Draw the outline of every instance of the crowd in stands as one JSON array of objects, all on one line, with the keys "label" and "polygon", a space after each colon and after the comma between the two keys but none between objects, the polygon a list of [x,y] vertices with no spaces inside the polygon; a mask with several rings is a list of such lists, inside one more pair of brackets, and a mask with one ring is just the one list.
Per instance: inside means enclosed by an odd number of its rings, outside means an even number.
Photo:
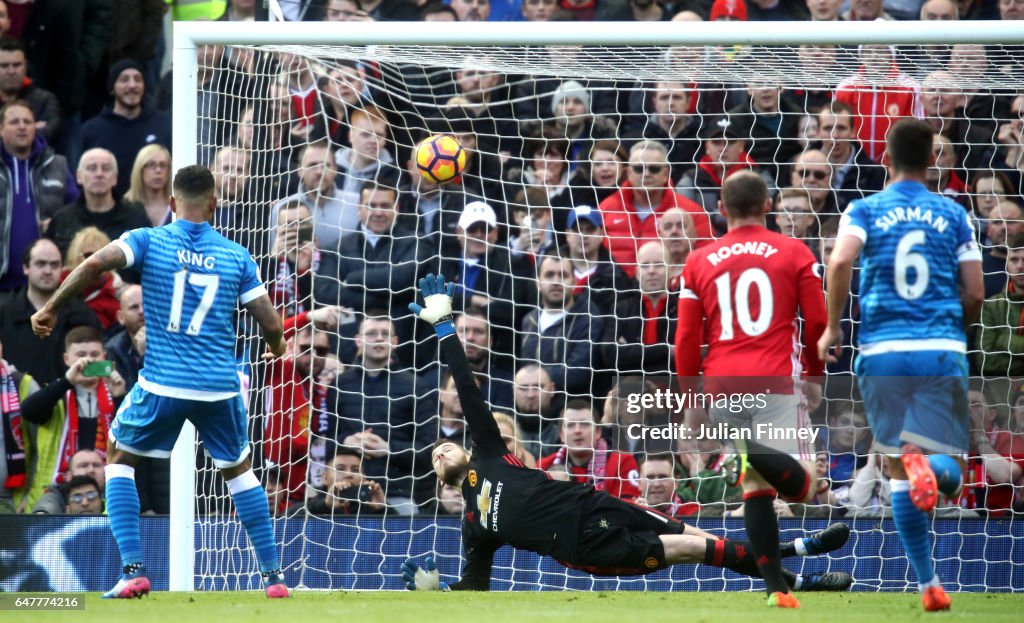
[{"label": "crowd in stands", "polygon": [[[802,241],[825,264],[846,205],[885,188],[884,136],[892,122],[907,115],[925,119],[937,131],[931,189],[957,201],[972,215],[983,250],[987,297],[980,322],[971,329],[970,449],[963,491],[944,508],[1005,517],[1024,508],[1024,94],[998,89],[963,90],[954,85],[1012,75],[1024,58],[983,46],[802,46],[794,56],[807,66],[855,69],[834,84],[789,89],[767,79],[747,84],[586,80],[497,73],[468,58],[457,68],[336,59],[209,45],[198,50],[198,161],[214,174],[218,203],[214,227],[251,251],[286,326],[289,354],[266,364],[247,318],[239,316],[238,368],[251,417],[252,452],[276,515],[460,514],[461,493],[434,478],[429,455],[438,438],[471,445],[455,386],[430,334],[408,311],[419,276],[440,272],[455,283],[456,329],[508,446],[526,464],[680,517],[735,513],[742,492],[721,474],[724,448],[715,440],[636,439],[629,427],[679,425],[683,414],[660,408],[632,409],[629,397],[671,388],[679,278],[690,251],[726,230],[718,205],[721,183],[736,170],[755,170],[775,196],[768,227]],[[28,322],[74,267],[127,230],[170,223],[171,76],[160,72],[166,47],[161,25],[169,9],[175,19],[266,20],[264,3],[252,0],[0,0],[0,448],[0,513],[101,514],[108,432],[118,406],[145,366],[147,322],[137,271],[104,274],[59,314],[51,337],[36,339]],[[1022,0],[449,0],[280,0],[285,19],[302,21],[889,20],[1024,19]],[[824,401],[814,409],[818,478],[810,505],[777,505],[779,514],[883,514],[889,500],[885,462],[876,452],[851,377],[858,313],[856,284],[843,324],[847,349],[828,370]],[[455,135],[469,156],[460,180],[440,187],[420,176],[411,147],[439,131]],[[164,457],[147,457],[136,470],[142,513],[168,513],[170,467]],[[756,63],[756,49],[659,49],[659,63]],[[197,453],[199,513],[228,513],[230,501],[207,459]],[[580,50],[562,46],[530,53],[571,57]],[[108,373],[94,371],[96,361],[114,362]]]}]

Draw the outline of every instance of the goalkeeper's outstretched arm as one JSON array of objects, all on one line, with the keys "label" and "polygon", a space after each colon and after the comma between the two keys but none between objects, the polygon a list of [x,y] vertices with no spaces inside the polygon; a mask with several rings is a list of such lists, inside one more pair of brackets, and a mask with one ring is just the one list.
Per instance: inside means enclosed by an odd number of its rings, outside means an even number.
[{"label": "goalkeeper's outstretched arm", "polygon": [[490,408],[476,384],[462,345],[457,336],[451,313],[451,294],[454,284],[445,284],[443,276],[428,275],[418,281],[424,300],[424,307],[412,302],[409,306],[410,310],[422,319],[432,323],[440,342],[443,360],[451,370],[460,402],[474,445],[475,451],[500,456],[508,452]]},{"label": "goalkeeper's outstretched arm", "polygon": [[466,559],[463,566],[462,579],[449,585],[451,590],[474,591],[489,591],[493,564],[493,559],[496,549],[490,544],[479,544],[471,546],[467,543],[464,548]]}]

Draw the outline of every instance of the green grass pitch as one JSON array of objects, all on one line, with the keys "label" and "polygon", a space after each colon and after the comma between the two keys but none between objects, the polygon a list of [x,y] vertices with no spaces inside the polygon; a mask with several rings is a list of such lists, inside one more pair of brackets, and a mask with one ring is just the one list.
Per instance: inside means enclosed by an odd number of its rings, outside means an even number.
[{"label": "green grass pitch", "polygon": [[42,612],[1,612],[0,621],[46,623],[53,621],[112,623],[255,623],[262,620],[277,623],[309,623],[325,621],[363,623],[519,623],[555,621],[590,623],[612,623],[668,621],[683,623],[772,623],[777,621],[827,623],[897,623],[920,621],[974,621],[986,623],[1019,623],[1024,605],[1024,594],[953,594],[953,610],[945,613],[923,613],[917,594],[881,593],[799,594],[803,608],[797,611],[768,609],[763,593],[637,592],[434,593],[337,591],[333,592],[298,592],[292,600],[267,600],[261,592],[155,593],[140,600],[101,600],[98,594],[87,594],[84,611]]}]

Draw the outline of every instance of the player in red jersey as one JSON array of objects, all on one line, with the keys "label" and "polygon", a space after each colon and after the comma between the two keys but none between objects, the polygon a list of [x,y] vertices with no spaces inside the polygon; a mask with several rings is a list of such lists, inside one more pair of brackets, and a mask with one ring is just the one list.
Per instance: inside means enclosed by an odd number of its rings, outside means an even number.
[{"label": "player in red jersey", "polygon": [[[772,207],[767,187],[757,174],[739,171],[724,182],[719,206],[728,223],[727,235],[692,252],[683,270],[676,338],[676,365],[685,391],[695,392],[695,377],[703,370],[703,395],[743,396],[743,400],[732,400],[725,406],[717,400],[709,411],[712,422],[728,424],[737,453],[736,479],[743,483],[745,525],[769,594],[769,606],[800,607],[783,578],[779,552],[779,532],[773,503],[777,494],[790,501],[805,501],[812,492],[813,440],[804,392],[820,401],[820,385],[802,381],[800,326],[803,320],[802,352],[807,362],[807,377],[822,377],[824,368],[815,348],[828,320],[817,261],[806,246],[799,241],[767,230],[763,220]],[[710,345],[702,363],[701,345]]]}]

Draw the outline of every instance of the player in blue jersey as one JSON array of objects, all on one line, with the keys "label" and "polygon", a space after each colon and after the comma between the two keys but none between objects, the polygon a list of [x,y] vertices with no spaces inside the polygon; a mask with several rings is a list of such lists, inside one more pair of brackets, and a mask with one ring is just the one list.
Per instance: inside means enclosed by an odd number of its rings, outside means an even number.
[{"label": "player in blue jersey", "polygon": [[893,519],[910,562],[916,574],[925,610],[947,610],[951,603],[935,573],[930,551],[928,512],[934,508],[939,492],[954,494],[961,479],[958,475],[938,483],[926,453],[948,462],[947,454],[962,458],[968,450],[966,328],[977,319],[984,297],[981,257],[967,212],[955,202],[926,190],[926,173],[932,162],[933,129],[919,120],[905,119],[894,124],[887,137],[887,152],[892,181],[886,190],[851,204],[842,216],[835,247],[829,259],[827,275],[829,323],[818,343],[819,355],[833,362],[840,346],[840,322],[850,288],[853,264],[861,258],[859,355],[854,367],[874,438],[875,449],[889,456]]},{"label": "player in blue jersey", "polygon": [[246,414],[235,366],[235,312],[238,304],[245,308],[260,326],[269,350],[267,357],[283,355],[285,348],[282,323],[261,282],[255,262],[246,249],[215,232],[210,225],[216,206],[213,177],[206,168],[191,165],[180,170],[174,178],[171,206],[178,220],[160,228],[134,229],[91,256],[72,272],[45,306],[32,317],[33,330],[41,337],[51,333],[58,310],[103,272],[132,266],[141,272],[148,331],[145,362],[136,385],[122,404],[110,429],[113,442],[105,471],[107,511],[122,560],[123,576],[104,598],[140,597],[151,590],[143,565],[140,538],[140,505],[134,479],[134,466],[141,457],[168,457],[186,418],[194,424],[209,455],[224,476],[239,517],[255,549],[268,598],[289,597],[278,558],[266,493],[251,468]]}]

